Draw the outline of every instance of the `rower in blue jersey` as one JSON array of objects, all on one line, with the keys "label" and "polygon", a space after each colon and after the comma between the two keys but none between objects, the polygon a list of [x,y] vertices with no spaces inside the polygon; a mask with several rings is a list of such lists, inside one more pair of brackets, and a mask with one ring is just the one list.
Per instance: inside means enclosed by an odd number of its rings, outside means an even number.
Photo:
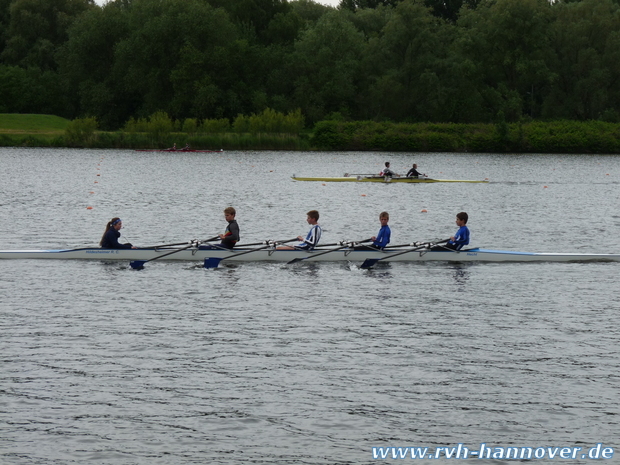
[{"label": "rower in blue jersey", "polygon": [[122,221],[119,217],[115,217],[107,223],[106,228],[100,242],[100,246],[103,248],[114,249],[135,249],[136,247],[129,243],[121,244],[118,240],[121,235],[120,230],[122,227]]},{"label": "rower in blue jersey", "polygon": [[313,250],[318,244],[321,237],[322,229],[318,224],[319,216],[319,212],[316,210],[307,211],[307,223],[311,225],[311,228],[305,238],[302,236],[297,236],[301,243],[294,246],[282,246],[276,248],[280,250]]},{"label": "rower in blue jersey", "polygon": [[468,221],[468,214],[465,212],[461,212],[456,215],[456,224],[459,228],[455,235],[451,237],[447,244],[434,247],[430,250],[435,251],[460,250],[464,245],[468,245],[470,241],[470,231],[466,225]]},{"label": "rower in blue jersey", "polygon": [[391,235],[391,231],[388,225],[389,219],[389,213],[384,211],[380,213],[379,218],[381,226],[379,233],[375,236],[371,238],[372,242],[371,247],[378,249],[383,249],[389,244]]}]

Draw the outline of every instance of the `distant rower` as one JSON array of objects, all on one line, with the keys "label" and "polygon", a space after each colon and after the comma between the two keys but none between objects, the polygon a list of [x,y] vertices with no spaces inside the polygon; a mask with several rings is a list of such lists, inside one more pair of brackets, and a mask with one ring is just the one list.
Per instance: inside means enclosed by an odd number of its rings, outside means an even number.
[{"label": "distant rower", "polygon": [[406,176],[409,177],[416,177],[425,176],[427,175],[419,172],[418,172],[417,168],[417,164],[414,163],[411,169],[408,171]]},{"label": "distant rower", "polygon": [[378,174],[381,176],[391,177],[394,176],[399,176],[391,170],[390,166],[390,162],[385,162],[385,166],[383,170]]}]

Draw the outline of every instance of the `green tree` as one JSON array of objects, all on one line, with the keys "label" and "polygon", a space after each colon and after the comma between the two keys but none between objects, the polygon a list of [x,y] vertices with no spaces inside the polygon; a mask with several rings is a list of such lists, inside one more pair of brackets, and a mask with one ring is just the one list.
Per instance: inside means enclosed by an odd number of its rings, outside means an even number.
[{"label": "green tree", "polygon": [[552,52],[550,45],[549,29],[553,19],[551,6],[547,0],[483,0],[475,10],[465,9],[458,23],[462,34],[459,42],[461,55],[472,61],[478,68],[481,79],[479,86],[489,112],[493,116],[503,111],[507,121],[516,121],[524,114],[534,117],[540,116],[540,105],[545,93],[556,77],[548,65]]},{"label": "green tree", "polygon": [[[429,120],[433,106],[439,104],[438,93],[441,89],[438,65],[442,57],[446,55],[445,44],[451,40],[448,35],[442,35],[442,28],[449,28],[436,18],[422,5],[411,0],[405,0],[395,8],[378,37],[370,39],[367,53],[365,54],[363,75],[368,76],[367,92],[362,94],[365,101],[363,105],[369,118],[388,118],[399,120]],[[445,43],[440,38],[448,39]]]},{"label": "green tree", "polygon": [[475,9],[481,0],[424,0],[424,4],[431,9],[432,13],[436,16],[455,23],[458,19],[460,14],[460,10],[464,7]]},{"label": "green tree", "polygon": [[0,65],[0,112],[11,113],[29,113],[52,114],[63,116],[67,116],[65,110],[66,104],[58,74],[52,71],[42,71],[37,68],[30,68],[26,69],[16,66]]},{"label": "green tree", "polygon": [[130,36],[129,12],[124,2],[117,0],[108,3],[102,8],[91,9],[78,18],[68,31],[68,39],[58,51],[59,70],[64,79],[65,91],[72,99],[71,109],[73,116],[82,115],[95,115],[103,129],[118,129],[131,116],[137,112],[139,95],[130,91],[123,85],[122,76],[114,75],[114,67],[116,60],[116,48],[118,43]]},{"label": "green tree", "polygon": [[322,16],[313,27],[306,30],[295,44],[294,66],[295,82],[295,101],[312,122],[317,121],[334,110],[348,113],[355,107],[358,93],[358,84],[361,79],[359,71],[361,58],[365,47],[364,35],[357,30],[349,19],[350,14],[342,11],[333,11]]},{"label": "green tree", "polygon": [[550,90],[543,106],[543,116],[550,118],[563,118],[585,120],[598,118],[606,112],[620,110],[620,92],[617,87],[620,80],[620,6],[610,0],[585,0],[580,2],[560,4],[555,7],[556,20],[552,25],[550,33],[552,45],[555,53],[552,65],[558,76],[554,86]]},{"label": "green tree", "polygon": [[67,40],[67,31],[75,19],[90,8],[95,8],[93,0],[13,0],[10,6],[10,21],[6,30],[7,37],[5,46],[0,58],[7,63],[25,67],[34,66],[44,70],[53,70],[57,68],[55,57],[56,48]]},{"label": "green tree", "polygon": [[372,9],[377,8],[381,6],[396,6],[401,0],[341,0],[339,4],[339,8],[349,10],[353,12],[363,9]]}]

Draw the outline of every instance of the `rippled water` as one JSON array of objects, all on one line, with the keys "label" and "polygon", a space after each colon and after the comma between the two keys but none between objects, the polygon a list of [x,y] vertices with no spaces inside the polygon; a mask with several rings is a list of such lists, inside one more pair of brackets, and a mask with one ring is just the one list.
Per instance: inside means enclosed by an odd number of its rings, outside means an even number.
[{"label": "rippled water", "polygon": [[[129,464],[252,463],[353,464],[373,462],[372,446],[453,446],[460,443],[474,449],[482,442],[498,446],[618,446],[620,308],[617,263],[444,264],[438,263],[393,263],[362,271],[357,263],[237,264],[210,271],[188,262],[154,262],[138,273],[125,263],[0,260],[0,464]],[[79,150],[0,149],[0,249],[95,246],[111,216],[124,218],[123,238],[139,246],[211,237],[224,229],[223,207],[236,206],[244,242],[290,238],[306,232],[305,211],[320,209],[325,242],[365,238],[378,232],[378,212],[389,210],[394,244],[453,235],[455,212],[469,211],[473,246],[542,252],[618,252],[620,156],[234,152],[219,154],[180,154]],[[345,172],[377,172],[387,159],[397,171],[405,171],[414,161],[433,178],[490,179],[490,184],[385,185],[291,182],[290,175],[341,175]],[[556,458],[555,463],[579,463]]]}]

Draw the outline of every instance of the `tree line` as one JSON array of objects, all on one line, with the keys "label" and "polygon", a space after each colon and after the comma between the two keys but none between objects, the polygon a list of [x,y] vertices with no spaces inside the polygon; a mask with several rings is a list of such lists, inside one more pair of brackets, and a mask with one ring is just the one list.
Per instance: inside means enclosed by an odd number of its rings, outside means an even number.
[{"label": "tree line", "polygon": [[536,120],[620,121],[620,0],[342,0],[337,9],[306,0],[113,0],[101,7],[88,0],[0,0],[0,113],[48,113],[70,118],[95,118],[101,129],[115,130],[162,112],[175,121],[195,120],[196,127],[209,120],[251,125],[238,115],[299,114],[309,127],[322,120],[418,123],[513,123]]}]

